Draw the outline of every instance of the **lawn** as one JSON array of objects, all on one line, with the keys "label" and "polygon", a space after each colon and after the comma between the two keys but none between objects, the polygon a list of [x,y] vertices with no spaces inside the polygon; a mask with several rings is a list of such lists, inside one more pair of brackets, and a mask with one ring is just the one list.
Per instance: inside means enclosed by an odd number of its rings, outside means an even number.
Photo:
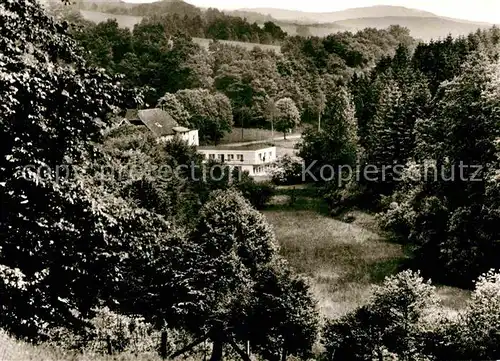
[{"label": "lawn", "polygon": [[296,146],[300,141],[300,139],[287,139],[289,140],[285,140],[275,141],[274,143],[277,149],[277,157],[279,158],[284,156],[285,155],[289,155],[291,156],[296,155],[297,151]]},{"label": "lawn", "polygon": [[[234,127],[232,131],[226,134],[220,142],[222,144],[258,141],[270,141],[274,138],[283,138],[283,134],[279,132],[266,129],[254,128],[240,128]],[[289,135],[295,136],[300,134],[300,129],[297,129],[297,131]]]},{"label": "lawn", "polygon": [[[19,341],[9,336],[4,332],[0,330],[0,360],[3,361],[161,361],[161,358],[155,353],[142,353],[138,354],[132,353],[120,353],[113,355],[105,355],[94,353],[83,353],[75,351],[65,350],[59,347],[52,346],[48,344],[35,345]],[[186,361],[194,361],[201,358],[197,358],[193,356],[188,356],[183,359]]]},{"label": "lawn", "polygon": [[[310,278],[313,292],[316,296],[321,313],[330,318],[336,318],[352,310],[366,302],[370,296],[372,286],[383,281],[384,277],[397,272],[406,257],[401,246],[387,241],[379,230],[374,216],[361,212],[352,212],[356,219],[350,224],[329,217],[327,207],[314,188],[306,187],[282,187],[273,199],[269,208],[263,212],[269,222],[273,227],[280,246],[280,252],[296,270]],[[468,297],[468,292],[448,287],[438,287],[438,292],[442,301],[442,308],[448,312],[454,312],[463,307]],[[291,194],[294,193],[295,203],[290,205]]]}]

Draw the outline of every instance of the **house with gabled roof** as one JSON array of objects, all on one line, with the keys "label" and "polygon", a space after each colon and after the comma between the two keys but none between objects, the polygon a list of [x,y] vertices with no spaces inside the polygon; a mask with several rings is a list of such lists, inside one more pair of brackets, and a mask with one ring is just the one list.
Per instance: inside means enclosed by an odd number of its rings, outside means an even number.
[{"label": "house with gabled roof", "polygon": [[198,130],[194,130],[181,126],[172,118],[168,112],[158,108],[153,108],[151,109],[142,109],[144,110],[129,109],[126,113],[123,121],[132,124],[147,127],[157,139],[160,142],[165,142],[172,140],[176,137],[185,141],[192,146],[199,146],[199,139]]}]

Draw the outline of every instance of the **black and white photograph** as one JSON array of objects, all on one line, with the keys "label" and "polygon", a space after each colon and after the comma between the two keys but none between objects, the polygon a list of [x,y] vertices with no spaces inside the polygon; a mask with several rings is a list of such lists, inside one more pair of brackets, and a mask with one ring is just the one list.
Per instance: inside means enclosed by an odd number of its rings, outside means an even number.
[{"label": "black and white photograph", "polygon": [[0,0],[0,361],[500,361],[500,0],[307,0]]}]

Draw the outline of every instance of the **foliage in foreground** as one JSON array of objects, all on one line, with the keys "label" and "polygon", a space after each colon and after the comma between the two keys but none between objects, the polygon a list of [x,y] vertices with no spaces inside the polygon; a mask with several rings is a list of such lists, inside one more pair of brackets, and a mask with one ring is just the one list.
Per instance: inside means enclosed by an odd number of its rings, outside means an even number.
[{"label": "foliage in foreground", "polygon": [[[103,119],[131,100],[116,80],[101,71],[86,66],[78,46],[67,34],[67,26],[53,21],[35,1],[12,1],[0,4],[1,37],[0,46],[0,98],[2,110],[0,117],[0,168],[2,209],[0,221],[2,240],[0,251],[1,292],[2,296],[0,326],[21,336],[35,337],[46,332],[47,328],[60,323],[78,325],[78,320],[73,311],[86,315],[100,296],[100,290],[93,286],[100,283],[104,288],[115,274],[111,266],[117,259],[106,250],[128,239],[115,226],[119,219],[127,224],[134,212],[118,201],[103,194],[99,188],[89,191],[89,176],[82,170],[96,155],[93,143],[99,140]],[[111,211],[119,203],[124,213]]]},{"label": "foliage in foreground", "polygon": [[376,289],[369,303],[339,320],[329,321],[323,330],[324,357],[328,360],[380,360],[384,359],[411,360],[475,359],[494,360],[500,356],[500,349],[498,345],[500,334],[500,274],[492,271],[479,277],[468,307],[456,317],[452,318],[436,313],[437,296],[433,287],[417,273],[407,271],[387,278],[383,285]]},{"label": "foliage in foreground", "polygon": [[[84,334],[86,329],[98,331],[99,310],[108,307],[119,320],[141,319],[156,332],[182,331],[193,344],[175,352],[184,353],[208,338],[213,344],[212,357],[214,361],[222,358],[224,347],[229,345],[243,358],[242,347],[249,339],[259,353],[269,352],[271,344],[279,344],[279,354],[307,355],[316,337],[317,317],[314,302],[305,281],[291,272],[277,255],[273,232],[262,217],[235,188],[243,183],[246,194],[260,204],[267,195],[256,196],[259,192],[248,177],[239,184],[233,184],[224,177],[219,181],[197,181],[188,177],[150,177],[148,166],[168,165],[172,167],[201,163],[200,156],[187,145],[174,142],[160,146],[147,136],[121,129],[125,139],[111,137],[106,127],[113,113],[133,101],[114,79],[87,65],[65,26],[52,21],[36,1],[13,1],[1,5],[0,18],[6,26],[2,27],[0,74],[0,96],[2,100],[1,132],[0,190],[4,208],[0,220],[2,239],[0,254],[1,327],[15,335],[37,341],[51,337],[58,328]],[[116,349],[126,349],[129,335],[110,341]],[[231,112],[227,99],[220,98],[226,106],[220,109],[229,119]],[[66,164],[68,173],[53,172]],[[276,311],[262,316],[262,311],[269,308]],[[258,327],[252,320],[263,317]],[[37,172],[41,165],[46,172]]]}]

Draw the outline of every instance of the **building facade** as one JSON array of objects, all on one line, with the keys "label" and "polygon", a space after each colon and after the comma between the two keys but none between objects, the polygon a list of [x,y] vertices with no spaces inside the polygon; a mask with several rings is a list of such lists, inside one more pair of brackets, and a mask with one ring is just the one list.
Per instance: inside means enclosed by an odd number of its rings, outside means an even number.
[{"label": "building facade", "polygon": [[157,108],[152,109],[134,110],[135,109],[129,110],[125,116],[124,121],[139,126],[144,126],[148,128],[156,138],[158,142],[166,142],[178,138],[187,142],[191,146],[199,146],[199,137],[198,130],[190,129],[181,126],[164,110]]},{"label": "building facade", "polygon": [[191,146],[199,146],[199,135],[198,130],[192,130],[182,127],[174,127],[173,130],[174,134],[166,135],[159,138],[158,139],[159,142],[167,142],[175,139],[176,138],[183,140]]},{"label": "building facade", "polygon": [[198,152],[204,155],[206,161],[212,160],[215,161],[222,162],[232,167],[238,168],[249,173],[250,176],[264,176],[269,175],[270,171],[272,170],[277,159],[276,148],[274,145],[264,144],[252,144],[254,145],[232,146],[202,146],[198,147]]}]

